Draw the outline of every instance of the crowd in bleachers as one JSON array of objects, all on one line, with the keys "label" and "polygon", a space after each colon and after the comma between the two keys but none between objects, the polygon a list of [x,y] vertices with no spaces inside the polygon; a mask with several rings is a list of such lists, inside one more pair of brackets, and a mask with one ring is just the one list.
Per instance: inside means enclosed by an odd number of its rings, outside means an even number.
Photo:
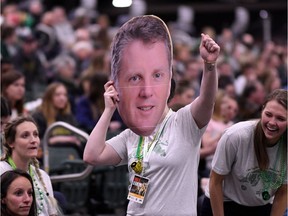
[{"label": "crowd in bleachers", "polygon": [[[11,118],[24,114],[31,114],[35,119],[40,130],[40,138],[42,138],[48,126],[57,121],[64,121],[90,133],[104,110],[104,86],[110,75],[110,43],[118,26],[112,26],[109,19],[109,14],[99,14],[92,18],[85,8],[78,7],[68,12],[62,7],[56,5],[51,10],[47,10],[41,0],[32,0],[19,3],[11,3],[2,0],[1,11],[1,94],[8,102],[12,110]],[[217,63],[219,78],[218,86],[219,92],[215,106],[214,113],[202,141],[201,158],[199,173],[199,177],[208,177],[211,159],[224,129],[237,122],[260,117],[260,112],[265,96],[273,90],[280,88],[287,89],[287,44],[284,40],[264,42],[249,33],[244,33],[236,36],[232,28],[226,27],[219,33],[207,23],[208,28],[202,30],[207,33],[221,46],[221,55]],[[174,79],[175,95],[169,102],[169,107],[176,110],[188,104],[198,96],[201,80],[202,62],[198,50],[200,38],[190,35],[186,32],[179,32],[173,25],[169,25],[174,47]],[[126,127],[116,111],[110,126],[111,132],[122,130]]]},{"label": "crowd in bleachers", "polygon": [[[67,95],[71,107],[71,111],[80,122],[82,128],[89,131],[89,122],[85,122],[76,115],[82,97],[87,97],[92,110],[93,118],[96,122],[103,108],[100,102],[91,102],[91,91],[89,94],[89,80],[98,73],[105,74],[109,80],[109,64],[110,58],[109,45],[118,26],[111,26],[108,15],[99,15],[95,18],[90,18],[80,6],[68,14],[63,7],[55,5],[51,10],[45,10],[45,5],[40,1],[25,1],[20,4],[5,2],[2,3],[1,26],[1,75],[12,70],[20,72],[25,77],[25,93],[22,99],[24,108],[28,112],[32,112],[38,106],[47,86],[54,82],[60,82],[64,84],[67,90]],[[266,43],[256,40],[250,33],[245,33],[235,36],[231,28],[225,27],[219,35],[212,27],[202,29],[215,38],[220,45],[222,54],[217,66],[219,75],[219,88],[222,89],[239,102],[239,112],[235,119],[242,120],[259,116],[259,106],[266,94],[276,88],[287,88],[287,43],[281,44],[273,41]],[[184,81],[189,81],[189,88],[194,91],[192,99],[198,96],[200,83],[201,65],[198,50],[199,37],[191,36],[185,32],[181,35],[174,25],[170,25],[174,46],[174,78],[176,82],[176,93],[180,94],[178,90]],[[2,93],[11,101],[6,91],[7,81],[3,78]],[[173,100],[170,106],[177,106]]]}]

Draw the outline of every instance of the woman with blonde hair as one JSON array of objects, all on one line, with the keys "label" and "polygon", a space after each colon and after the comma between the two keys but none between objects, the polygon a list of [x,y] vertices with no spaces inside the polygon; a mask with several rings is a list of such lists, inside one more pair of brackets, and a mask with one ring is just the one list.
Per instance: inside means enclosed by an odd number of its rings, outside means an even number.
[{"label": "woman with blonde hair", "polygon": [[[42,99],[42,103],[36,110],[32,115],[38,126],[39,130],[39,136],[41,140],[44,135],[47,128],[53,123],[58,121],[62,121],[72,125],[76,127],[76,121],[72,113],[68,97],[68,93],[66,88],[63,83],[56,82],[50,84],[45,91]],[[50,144],[60,141],[60,142],[64,141],[75,141],[74,138],[76,137],[62,136],[56,136],[58,137],[50,140]],[[53,135],[60,135],[67,134],[67,131],[53,131]]]},{"label": "woman with blonde hair", "polygon": [[54,197],[53,192],[51,181],[49,175],[43,170],[39,168],[39,163],[37,159],[38,150],[40,142],[38,130],[35,121],[29,116],[21,116],[9,122],[6,126],[4,130],[5,138],[4,147],[4,152],[0,162],[0,168],[1,174],[9,170],[20,169],[29,173],[33,180],[33,185],[35,190],[35,194],[37,206],[37,211],[38,215],[43,216],[52,216],[61,215],[61,212],[56,201]]}]

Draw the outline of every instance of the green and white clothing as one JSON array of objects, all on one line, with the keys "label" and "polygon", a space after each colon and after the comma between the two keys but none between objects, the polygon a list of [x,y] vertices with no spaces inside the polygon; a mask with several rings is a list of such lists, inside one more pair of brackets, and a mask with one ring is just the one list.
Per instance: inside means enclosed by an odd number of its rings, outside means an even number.
[{"label": "green and white clothing", "polygon": [[[190,104],[175,112],[171,111],[166,115],[170,115],[162,132],[164,123],[158,125],[152,135],[148,137],[144,137],[144,145],[143,149],[153,140],[156,134],[156,143],[151,152],[148,162],[144,162],[143,176],[149,179],[149,186],[143,204],[130,201],[127,210],[127,215],[131,215],[135,216],[142,215],[149,215],[158,216],[162,215],[169,216],[197,216],[196,206],[197,202],[198,175],[197,174],[199,159],[200,141],[206,127],[199,129],[196,124],[191,114]],[[127,129],[120,134],[107,141],[116,151],[122,159],[119,165],[128,164],[129,175],[130,179],[130,184],[135,173],[130,166],[133,162],[137,160],[136,156],[140,137],[129,129]],[[161,134],[158,139],[157,133]]]},{"label": "green and white clothing", "polygon": [[[259,206],[271,203],[277,189],[273,187],[274,182],[282,176],[282,184],[277,185],[279,187],[283,184],[287,184],[287,159],[284,165],[285,169],[281,171],[281,154],[287,154],[287,152],[280,152],[284,149],[280,145],[288,145],[284,143],[279,144],[279,143],[272,147],[267,147],[267,151],[269,158],[269,164],[267,181],[264,186],[254,149],[254,131],[258,121],[252,120],[254,121],[246,121],[235,124],[226,130],[218,143],[217,148],[212,163],[212,170],[221,175],[225,175],[223,186],[223,195],[224,201],[233,201],[239,204],[247,206]],[[261,194],[267,189],[264,187],[268,187],[267,191],[270,195],[270,199],[264,200]],[[205,195],[210,198],[208,185],[205,190]]]}]

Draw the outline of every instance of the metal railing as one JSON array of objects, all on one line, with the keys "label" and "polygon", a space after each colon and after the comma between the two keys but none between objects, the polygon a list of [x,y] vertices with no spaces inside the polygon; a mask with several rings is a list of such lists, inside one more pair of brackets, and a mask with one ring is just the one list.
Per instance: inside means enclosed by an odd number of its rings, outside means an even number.
[{"label": "metal railing", "polygon": [[[43,159],[44,169],[48,174],[49,172],[49,150],[48,146],[49,142],[49,138],[53,129],[60,126],[69,130],[77,135],[82,137],[86,140],[88,140],[89,135],[85,132],[65,122],[59,121],[50,125],[45,132],[43,140]],[[82,180],[89,176],[93,170],[93,166],[89,165],[87,165],[87,166],[82,172],[78,173],[69,174],[57,175],[50,176],[52,183],[67,181],[73,181]]]}]

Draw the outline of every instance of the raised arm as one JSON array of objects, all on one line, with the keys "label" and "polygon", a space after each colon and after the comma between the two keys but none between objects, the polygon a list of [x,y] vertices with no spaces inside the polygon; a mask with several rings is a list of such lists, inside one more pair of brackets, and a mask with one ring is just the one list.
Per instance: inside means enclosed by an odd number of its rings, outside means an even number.
[{"label": "raised arm", "polygon": [[192,102],[191,107],[191,111],[192,115],[196,122],[199,128],[201,128],[208,124],[212,114],[218,85],[218,78],[216,68],[216,62],[220,52],[220,48],[218,44],[211,38],[205,34],[201,34],[202,39],[201,40],[200,49],[199,47],[200,52],[200,56],[201,56],[204,62],[204,66],[199,96]]},{"label": "raised arm", "polygon": [[115,150],[110,146],[106,144],[106,137],[110,122],[113,114],[116,108],[116,103],[119,101],[118,94],[113,85],[113,81],[108,81],[105,85],[105,91],[104,95],[105,103],[105,109],[99,120],[94,128],[91,133],[86,144],[83,157],[84,161],[92,165],[115,165],[119,163],[121,159]]}]

